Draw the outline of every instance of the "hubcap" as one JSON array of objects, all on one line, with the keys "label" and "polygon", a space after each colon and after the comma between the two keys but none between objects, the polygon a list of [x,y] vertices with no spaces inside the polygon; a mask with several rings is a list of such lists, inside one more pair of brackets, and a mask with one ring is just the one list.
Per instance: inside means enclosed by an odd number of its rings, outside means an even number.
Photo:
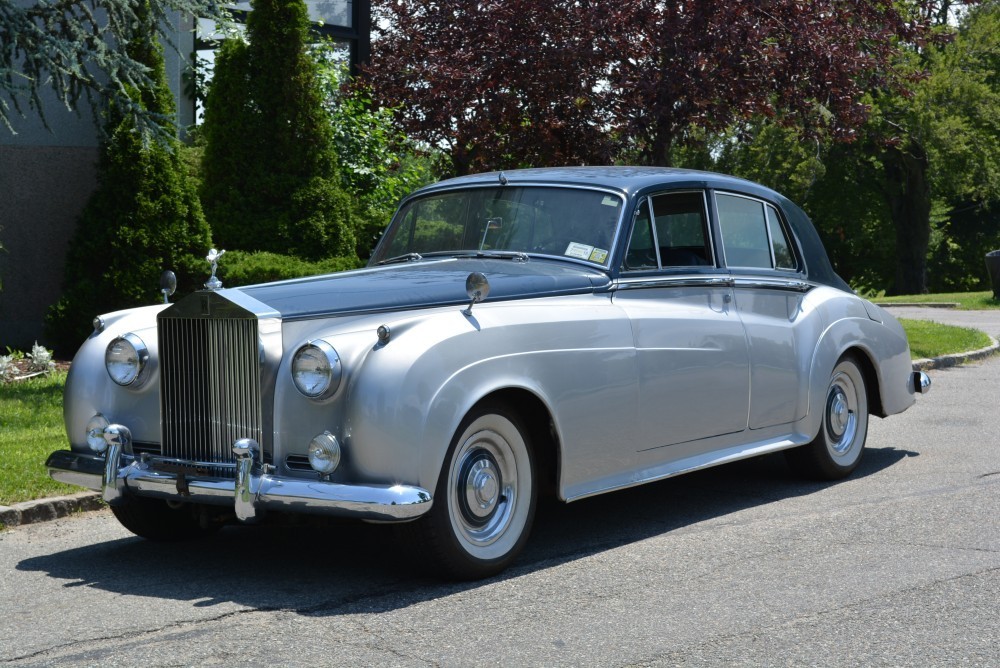
[{"label": "hubcap", "polygon": [[516,457],[510,443],[501,432],[487,428],[471,434],[460,446],[456,455],[451,481],[450,503],[453,509],[455,526],[465,541],[479,548],[492,545],[504,535],[513,518],[518,499],[518,478]]},{"label": "hubcap", "polygon": [[464,464],[462,473],[460,477],[460,485],[464,481],[464,498],[461,507],[463,514],[472,525],[481,525],[486,523],[494,512],[500,500],[499,491],[502,485],[501,475],[492,457],[488,452],[478,451],[468,458]]},{"label": "hubcap", "polygon": [[857,429],[857,419],[856,407],[852,407],[852,398],[856,403],[856,396],[852,396],[847,393],[854,389],[850,381],[846,376],[840,375],[834,379],[828,396],[826,418],[826,428],[832,450],[838,455],[846,453],[853,445]]}]

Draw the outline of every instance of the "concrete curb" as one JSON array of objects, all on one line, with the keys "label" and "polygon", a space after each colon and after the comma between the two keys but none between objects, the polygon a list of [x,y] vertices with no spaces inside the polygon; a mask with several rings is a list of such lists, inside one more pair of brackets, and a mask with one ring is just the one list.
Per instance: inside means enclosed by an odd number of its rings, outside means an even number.
[{"label": "concrete curb", "polygon": [[874,302],[877,306],[884,307],[915,308],[930,308],[957,309],[961,305],[957,302],[902,302],[898,303],[878,302]]},{"label": "concrete curb", "polygon": [[991,356],[1000,351],[1000,342],[994,337],[987,334],[991,341],[991,345],[978,350],[952,354],[930,359],[919,359],[913,361],[913,370],[928,370],[946,368],[963,364],[972,361],[980,360]]},{"label": "concrete curb", "polygon": [[105,507],[98,492],[80,492],[72,495],[46,498],[14,504],[13,506],[0,506],[0,524],[7,528],[61,518],[73,513],[91,510],[97,510]]}]

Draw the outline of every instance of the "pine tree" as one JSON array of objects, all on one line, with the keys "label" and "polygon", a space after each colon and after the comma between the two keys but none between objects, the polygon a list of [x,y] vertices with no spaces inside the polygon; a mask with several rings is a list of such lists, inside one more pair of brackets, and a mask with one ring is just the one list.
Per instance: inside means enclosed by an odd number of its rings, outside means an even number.
[{"label": "pine tree", "polygon": [[[189,182],[178,153],[179,142],[172,137],[156,143],[144,142],[133,115],[112,104],[107,111],[106,137],[98,169],[98,186],[82,213],[67,256],[63,296],[47,315],[48,336],[62,352],[70,350],[85,338],[95,314],[159,301],[159,276],[165,268],[176,271],[182,292],[197,288],[207,272],[203,258],[211,244],[210,231],[202,213],[196,191]],[[167,84],[162,54],[149,9],[149,0],[140,0],[136,15],[145,28],[125,47],[129,57],[149,68],[151,86],[129,91],[129,97],[157,116],[174,117],[174,98]]]},{"label": "pine tree", "polygon": [[355,255],[351,198],[340,188],[328,114],[324,108],[318,66],[310,52],[308,14],[303,0],[255,0],[247,22],[248,42],[230,38],[217,53],[213,81],[207,97],[203,133],[206,141],[202,201],[217,244],[226,249],[275,252],[315,260],[327,257]]}]

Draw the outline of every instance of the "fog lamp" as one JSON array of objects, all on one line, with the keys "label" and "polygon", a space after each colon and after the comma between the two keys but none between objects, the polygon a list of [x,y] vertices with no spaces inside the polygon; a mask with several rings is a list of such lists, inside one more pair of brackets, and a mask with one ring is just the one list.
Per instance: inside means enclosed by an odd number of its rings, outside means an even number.
[{"label": "fog lamp", "polygon": [[104,437],[104,429],[109,425],[109,421],[101,414],[97,414],[88,421],[86,428],[86,437],[87,443],[91,450],[98,454],[103,454],[107,448],[107,443]]},{"label": "fog lamp", "polygon": [[326,431],[313,439],[310,443],[308,450],[308,458],[311,467],[320,474],[328,475],[334,472],[339,465],[341,458],[341,449],[338,441],[330,432]]}]

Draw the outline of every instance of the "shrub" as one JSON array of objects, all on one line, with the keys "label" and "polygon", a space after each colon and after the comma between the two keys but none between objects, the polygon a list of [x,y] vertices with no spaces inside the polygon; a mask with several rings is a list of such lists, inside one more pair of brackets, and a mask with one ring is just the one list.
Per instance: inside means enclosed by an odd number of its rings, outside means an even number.
[{"label": "shrub", "polygon": [[251,253],[239,251],[226,252],[225,263],[219,266],[219,276],[225,287],[234,287],[348,270],[360,267],[362,263],[356,258],[335,258],[313,262],[290,256],[266,252]]},{"label": "shrub", "polygon": [[203,203],[218,246],[229,250],[264,251],[294,254],[311,260],[355,254],[354,211],[351,198],[341,189],[327,114],[323,104],[317,63],[309,52],[309,19],[303,0],[255,0],[247,21],[248,43],[236,37],[228,39],[217,52],[212,83],[207,96],[205,118],[202,130],[205,139]]}]

